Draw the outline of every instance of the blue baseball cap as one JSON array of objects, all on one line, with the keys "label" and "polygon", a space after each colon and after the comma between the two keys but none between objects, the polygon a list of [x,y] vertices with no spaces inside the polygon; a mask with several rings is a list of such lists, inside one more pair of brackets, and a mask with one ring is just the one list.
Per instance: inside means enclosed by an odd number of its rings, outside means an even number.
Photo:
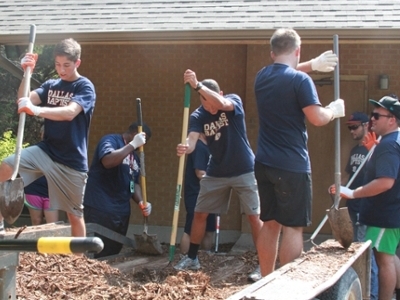
[{"label": "blue baseball cap", "polygon": [[346,123],[347,124],[358,124],[365,123],[369,122],[369,118],[368,115],[362,112],[354,112],[350,117]]},{"label": "blue baseball cap", "polygon": [[400,102],[396,99],[392,97],[388,96],[384,96],[378,101],[377,101],[370,99],[369,102],[375,106],[377,107],[381,107],[387,110],[391,113],[398,119],[400,120]]}]

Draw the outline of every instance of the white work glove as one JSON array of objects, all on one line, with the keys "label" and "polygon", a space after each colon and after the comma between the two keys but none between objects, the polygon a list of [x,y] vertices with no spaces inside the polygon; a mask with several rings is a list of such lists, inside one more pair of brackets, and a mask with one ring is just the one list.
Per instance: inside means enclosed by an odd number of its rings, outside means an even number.
[{"label": "white work glove", "polygon": [[138,204],[140,209],[142,210],[142,214],[146,217],[150,215],[151,214],[152,206],[150,202],[146,202],[146,206],[145,206],[143,201],[140,201]]},{"label": "white work glove", "polygon": [[313,71],[328,72],[332,72],[337,64],[338,60],[337,56],[332,50],[328,50],[317,57],[311,60],[311,66]]},{"label": "white work glove", "polygon": [[344,117],[345,115],[345,111],[344,100],[342,99],[338,99],[334,101],[333,101],[327,106],[325,107],[327,108],[331,110],[332,110],[333,114],[332,120],[336,118]]},{"label": "white work glove", "polygon": [[347,199],[354,199],[354,190],[350,189],[349,188],[344,186],[340,186],[340,196]]},{"label": "white work glove", "polygon": [[37,116],[40,114],[41,110],[41,108],[37,106],[33,105],[29,97],[23,97],[18,100],[18,113],[24,112],[29,115],[32,115]]},{"label": "white work glove", "polygon": [[136,149],[140,147],[146,143],[146,136],[144,132],[143,132],[136,134],[133,139],[129,144],[131,145]]}]

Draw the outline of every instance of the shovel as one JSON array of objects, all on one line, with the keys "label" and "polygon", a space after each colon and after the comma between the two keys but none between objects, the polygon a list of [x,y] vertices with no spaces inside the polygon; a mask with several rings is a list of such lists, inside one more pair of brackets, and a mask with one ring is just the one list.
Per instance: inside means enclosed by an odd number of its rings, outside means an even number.
[{"label": "shovel", "polygon": [[[333,207],[327,211],[328,218],[330,223],[333,235],[338,242],[346,249],[350,246],[353,241],[353,229],[351,220],[348,211],[347,207],[339,208],[340,196],[340,183],[341,179],[340,168],[340,119],[337,117],[335,125],[335,186],[336,190]],[[339,99],[340,96],[339,65],[338,63],[334,71],[334,99]],[[334,51],[339,57],[338,40],[338,35],[334,35],[333,40],[334,47]]]},{"label": "shovel", "polygon": [[[169,255],[169,263],[173,262],[175,252],[177,231],[178,227],[179,210],[182,190],[183,177],[184,173],[185,157],[187,155],[182,155],[179,159],[177,182],[175,197],[174,209],[172,226],[170,242]],[[181,139],[181,144],[186,144],[186,139],[187,135],[189,114],[190,102],[191,89],[190,85],[186,82],[184,92],[184,100],[183,121]]]},{"label": "shovel", "polygon": [[[350,186],[357,177],[359,173],[362,169],[365,164],[369,159],[373,152],[376,146],[375,144],[369,151],[368,153],[348,182],[346,185],[346,187],[350,187]],[[317,244],[313,242],[315,238],[328,219],[328,215],[326,213],[323,219],[313,233],[308,241],[311,241],[312,244],[316,246],[317,246]],[[331,208],[331,209],[334,208],[334,203]],[[378,141],[380,141],[381,137],[380,138],[379,136]],[[327,210],[328,213],[331,210]]]},{"label": "shovel", "polygon": [[[147,233],[148,229],[147,221],[149,217],[145,216],[144,219],[144,232],[140,235],[134,234],[137,246],[137,251],[142,253],[155,255],[162,254],[163,250],[159,241],[156,235],[150,235]],[[144,148],[142,145],[139,149],[140,165],[140,171],[141,179],[140,177],[141,184],[142,196],[143,202],[146,207],[147,203],[146,180],[145,165],[144,152]],[[138,130],[139,134],[143,131],[142,127],[143,127],[142,117],[141,100],[140,98],[137,98],[137,108]]]},{"label": "shovel", "polygon": [[[14,169],[10,180],[0,183],[0,211],[5,221],[9,224],[13,224],[20,215],[24,206],[24,184],[21,177],[17,177],[19,168],[22,145],[26,114],[23,112],[19,114],[19,120],[15,155],[14,162]],[[26,79],[25,79],[23,87],[23,96],[29,96],[30,90],[31,68],[27,67],[24,75]],[[36,25],[30,25],[30,33],[29,38],[28,53],[32,53],[36,32]]]}]

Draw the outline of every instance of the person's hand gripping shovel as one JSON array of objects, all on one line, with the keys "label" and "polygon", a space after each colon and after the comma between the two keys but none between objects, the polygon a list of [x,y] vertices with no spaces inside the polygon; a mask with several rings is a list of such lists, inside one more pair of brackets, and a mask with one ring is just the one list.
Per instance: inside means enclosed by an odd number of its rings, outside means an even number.
[{"label": "person's hand gripping shovel", "polygon": [[[26,114],[24,111],[19,114],[19,119],[17,137],[16,148],[14,160],[14,169],[10,180],[0,183],[0,212],[6,222],[10,224],[14,223],[20,215],[24,206],[24,184],[22,178],[18,176],[23,137]],[[30,91],[30,86],[31,74],[34,68],[27,63],[25,66],[25,71],[24,75],[25,79],[23,86],[23,97],[29,97]],[[36,25],[30,25],[30,30],[28,50],[27,53],[33,53],[33,49],[36,33]]]}]

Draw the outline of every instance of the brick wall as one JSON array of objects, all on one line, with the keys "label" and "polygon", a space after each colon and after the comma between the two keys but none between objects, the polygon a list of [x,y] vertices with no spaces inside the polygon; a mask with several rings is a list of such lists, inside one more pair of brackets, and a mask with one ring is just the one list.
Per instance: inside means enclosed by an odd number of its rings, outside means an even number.
[{"label": "brick wall", "polygon": [[[181,137],[184,93],[183,72],[188,68],[195,71],[199,79],[212,78],[218,81],[224,93],[235,93],[241,96],[244,103],[250,143],[255,150],[258,127],[253,88],[255,74],[264,65],[270,63],[269,48],[266,44],[242,45],[178,45],[84,45],[80,73],[92,80],[96,87],[97,101],[90,135],[89,156],[92,157],[97,141],[106,133],[122,133],[136,118],[136,98],[142,98],[143,121],[152,128],[152,137],[149,143],[145,146],[148,200],[153,203],[153,211],[149,221],[150,225],[171,226],[174,206],[177,175],[179,161],[174,150]],[[368,75],[368,97],[377,99],[390,92],[398,92],[399,86],[398,80],[400,73],[399,62],[400,54],[399,45],[381,44],[344,44],[340,46],[340,67],[342,75]],[[228,215],[221,217],[221,229],[241,230],[241,218],[237,201],[233,201]],[[302,45],[302,61],[307,60],[332,47],[331,44],[306,44]],[[385,72],[390,78],[390,89],[382,92],[378,88],[378,75]],[[142,224],[142,218],[137,208],[133,207],[131,220],[132,224]],[[199,103],[196,93],[192,93],[191,102],[191,112]],[[183,226],[185,209],[181,200],[181,209],[179,219],[179,226]],[[318,224],[321,219],[314,219],[314,225]]]}]

